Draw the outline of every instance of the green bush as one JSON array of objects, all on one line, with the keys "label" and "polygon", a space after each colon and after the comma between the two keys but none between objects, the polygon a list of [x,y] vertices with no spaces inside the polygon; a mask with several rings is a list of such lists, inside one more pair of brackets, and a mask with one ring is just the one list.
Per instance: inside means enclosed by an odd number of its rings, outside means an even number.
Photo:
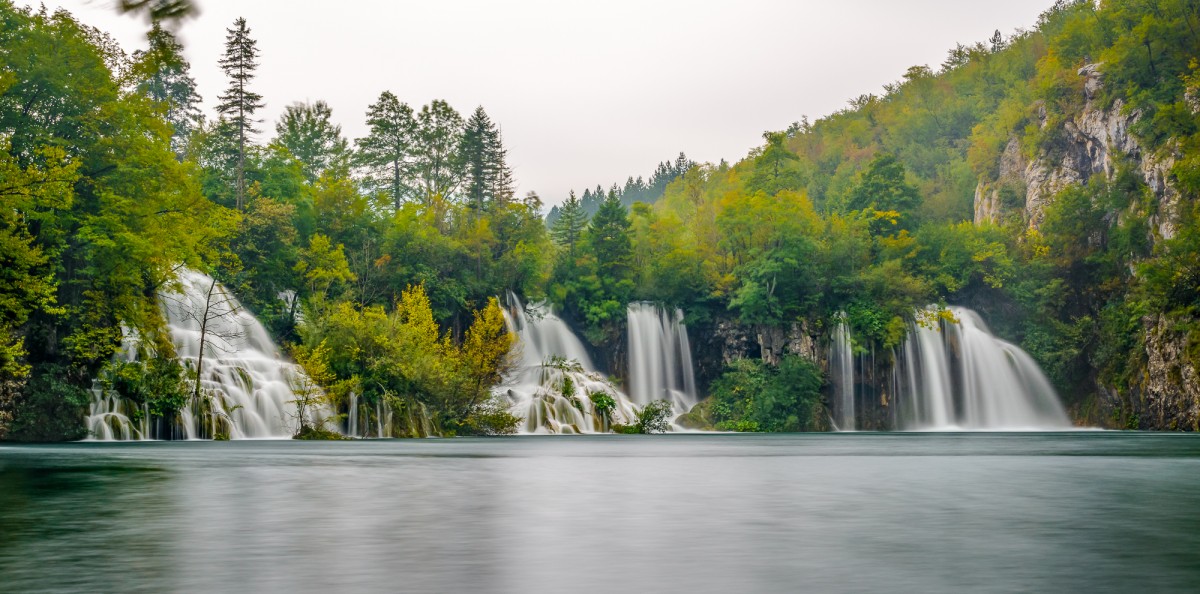
[{"label": "green bush", "polygon": [[669,430],[672,411],[672,404],[664,400],[657,400],[649,403],[641,409],[637,411],[638,420],[636,425],[639,433],[645,434],[662,433]]},{"label": "green bush", "polygon": [[777,368],[773,368],[757,360],[734,361],[712,387],[711,419],[718,430],[746,432],[797,432],[817,429],[823,381],[820,370],[809,360],[796,356],[785,356]]},{"label": "green bush", "polygon": [[67,369],[56,365],[36,369],[32,379],[17,400],[9,439],[14,441],[41,442],[78,440],[88,436],[84,421],[90,397],[87,390],[70,382],[71,375]]},{"label": "green bush", "polygon": [[[173,419],[177,412],[187,404],[191,395],[191,391],[183,378],[183,369],[178,359],[157,357],[142,361],[127,362],[121,361],[112,363],[101,377],[101,383],[105,389],[117,392],[122,398],[140,404],[147,404],[151,417]],[[132,412],[135,421],[140,419],[142,411],[141,407],[134,407]]]},{"label": "green bush", "polygon": [[635,411],[638,420],[632,425],[613,424],[612,431],[619,434],[650,434],[667,432],[670,428],[671,416],[673,408],[670,402],[663,400],[656,400]]},{"label": "green bush", "polygon": [[483,403],[475,406],[468,415],[457,433],[461,435],[493,436],[515,434],[523,419],[512,414],[501,397],[493,396]]}]

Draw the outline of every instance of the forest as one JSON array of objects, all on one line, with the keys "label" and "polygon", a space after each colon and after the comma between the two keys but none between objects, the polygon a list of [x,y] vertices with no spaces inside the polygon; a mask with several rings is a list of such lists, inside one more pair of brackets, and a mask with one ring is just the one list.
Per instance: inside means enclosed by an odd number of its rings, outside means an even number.
[{"label": "forest", "polygon": [[[196,85],[168,19],[149,27],[147,50],[127,53],[108,35],[63,13],[0,4],[0,440],[53,441],[87,437],[83,419],[94,385],[119,392],[154,418],[171,419],[199,393],[196,369],[179,364],[159,301],[184,269],[204,271],[229,288],[304,369],[333,409],[345,413],[349,399],[392,412],[398,435],[494,435],[514,432],[520,421],[494,391],[514,366],[514,337],[505,324],[505,295],[551,303],[620,382],[628,304],[647,301],[682,310],[692,334],[711,337],[697,345],[698,378],[707,399],[684,417],[690,427],[743,431],[828,430],[828,369],[822,355],[779,346],[772,335],[801,335],[822,344],[839,321],[848,326],[856,353],[869,353],[880,369],[892,364],[918,313],[929,306],[966,305],[982,313],[996,333],[1027,351],[1046,372],[1077,424],[1136,429],[1200,430],[1200,210],[1200,0],[1060,0],[1038,17],[1036,27],[950,50],[942,64],[912,67],[880,94],[858,96],[839,112],[764,133],[762,145],[736,163],[695,163],[682,154],[626,181],[554,198],[551,210],[536,193],[518,196],[499,125],[480,107],[462,112],[438,98],[412,107],[383,89],[362,117],[370,134],[347,139],[325,102],[293,103],[269,126],[255,115],[269,100],[253,90],[260,49],[246,20],[231,22],[219,64],[228,79],[214,114],[202,114]],[[742,355],[727,361],[718,337],[730,328],[757,337]],[[1096,127],[1114,131],[1107,146],[1079,140]],[[879,387],[873,407],[887,408],[887,391]],[[297,432],[323,435],[302,420]],[[137,358],[115,356],[132,347]]]}]

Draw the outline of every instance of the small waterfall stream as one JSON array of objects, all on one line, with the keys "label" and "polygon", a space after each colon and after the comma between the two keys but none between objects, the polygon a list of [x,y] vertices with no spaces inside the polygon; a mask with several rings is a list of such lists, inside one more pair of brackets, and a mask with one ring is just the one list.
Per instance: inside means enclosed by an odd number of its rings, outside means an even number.
[{"label": "small waterfall stream", "polygon": [[[217,432],[233,439],[291,437],[298,420],[293,385],[303,377],[303,369],[281,357],[266,328],[238,302],[236,298],[210,276],[189,269],[179,272],[180,291],[163,293],[162,302],[176,354],[186,369],[194,370],[200,358],[202,334],[205,340],[200,378],[201,397],[185,405],[174,420],[171,435],[191,439],[212,438]],[[118,395],[96,390],[87,423],[95,439],[145,439],[151,437],[147,423],[134,424],[129,420],[131,403],[123,401]],[[310,421],[318,422],[332,413],[325,407],[310,412]]]},{"label": "small waterfall stream", "polygon": [[[680,309],[669,311],[648,303],[633,303],[628,309],[629,393],[624,392],[597,370],[584,345],[563,320],[544,304],[523,305],[511,292],[507,298],[506,322],[517,336],[520,353],[518,368],[496,391],[509,399],[512,413],[525,419],[523,430],[529,433],[582,433],[607,431],[611,423],[630,424],[636,422],[636,409],[661,398],[672,403],[675,415],[686,413],[698,400],[690,345]],[[614,400],[615,406],[607,420],[598,414],[591,395],[605,394]]]},{"label": "small waterfall stream", "polygon": [[631,397],[640,406],[655,400],[666,400],[671,402],[678,415],[689,411],[698,401],[690,346],[686,327],[683,322],[683,312],[677,308],[671,311],[651,303],[641,302],[628,305],[628,333],[629,389]]},{"label": "small waterfall stream", "polygon": [[[515,371],[496,391],[509,399],[512,413],[525,419],[522,430],[527,433],[586,433],[606,431],[610,423],[630,424],[636,419],[632,400],[596,370],[583,344],[549,306],[539,303],[526,306],[513,294],[509,293],[505,318],[511,332],[517,335],[520,360]],[[591,395],[607,394],[616,403],[607,420],[598,413]]]},{"label": "small waterfall stream", "polygon": [[851,431],[856,429],[856,411],[855,368],[853,352],[853,345],[849,328],[843,315],[839,319],[834,329],[830,346],[829,373],[834,392],[833,405],[834,424],[838,430]]},{"label": "small waterfall stream", "polygon": [[[976,312],[962,307],[949,307],[955,321],[940,320],[912,325],[897,368],[899,394],[897,418],[898,428],[912,430],[1064,429],[1072,426],[1052,386],[1033,359],[1019,347],[994,337]],[[937,319],[929,315],[917,315],[921,319]]]}]

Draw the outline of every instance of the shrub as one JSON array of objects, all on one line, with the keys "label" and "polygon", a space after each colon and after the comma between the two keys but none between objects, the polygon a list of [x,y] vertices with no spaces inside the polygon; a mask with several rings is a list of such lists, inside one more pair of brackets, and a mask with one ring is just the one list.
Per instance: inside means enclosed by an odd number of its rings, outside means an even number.
[{"label": "shrub", "polygon": [[9,439],[16,441],[40,442],[77,440],[88,436],[84,421],[90,397],[88,391],[70,382],[68,369],[55,365],[49,365],[35,371],[34,376],[17,400]]},{"label": "shrub", "polygon": [[785,356],[777,369],[756,360],[734,361],[712,387],[711,419],[718,430],[749,432],[759,431],[776,432],[790,432],[814,430],[817,426],[823,380],[820,370],[809,360],[796,356]]}]

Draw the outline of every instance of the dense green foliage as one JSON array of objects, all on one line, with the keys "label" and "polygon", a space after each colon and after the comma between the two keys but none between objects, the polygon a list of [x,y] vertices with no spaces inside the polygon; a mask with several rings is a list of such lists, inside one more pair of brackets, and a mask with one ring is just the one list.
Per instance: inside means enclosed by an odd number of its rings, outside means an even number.
[{"label": "dense green foliage", "polygon": [[[149,32],[150,49],[127,57],[112,40],[63,13],[36,12],[0,4],[0,276],[0,438],[42,440],[80,438],[91,381],[169,422],[190,396],[190,382],[173,357],[156,297],[182,265],[213,271],[311,368],[329,365],[314,391],[297,387],[298,403],[313,393],[332,398],[343,415],[349,390],[355,390],[365,411],[384,401],[395,408],[397,433],[510,433],[517,421],[489,397],[508,361],[512,341],[494,296],[510,290],[526,295],[540,295],[548,269],[549,240],[536,195],[516,201],[498,128],[480,108],[467,123],[445,102],[435,101],[417,112],[401,104],[371,108],[372,135],[351,148],[324,102],[292,105],[275,125],[276,137],[260,145],[255,114],[265,100],[252,88],[259,49],[244,19],[233,24],[220,64],[229,77],[214,123],[204,123],[195,110],[199,98],[177,41],[156,23]],[[111,363],[128,328],[143,338],[138,363]],[[399,155],[391,185],[366,183],[386,159],[388,143]],[[418,318],[422,333],[392,335]],[[373,349],[375,360],[349,360],[353,353]],[[389,138],[388,121],[410,115]],[[338,341],[338,351],[319,348]]]},{"label": "dense green foliage", "polygon": [[711,387],[712,399],[700,408],[692,422],[702,427],[708,426],[725,431],[750,431],[789,432],[819,430],[824,424],[824,410],[821,404],[822,372],[812,361],[795,356],[783,357],[777,369],[770,367],[758,360],[736,360]]},{"label": "dense green foliage", "polygon": [[624,434],[650,434],[663,433],[669,430],[673,412],[671,403],[664,400],[656,400],[648,403],[644,406],[636,409],[636,419],[634,423],[629,425],[614,424],[612,428],[614,432]]},{"label": "dense green foliage", "polygon": [[[413,108],[385,90],[367,110],[365,138],[345,139],[329,106],[320,101],[292,104],[263,140],[255,114],[267,101],[253,87],[259,49],[245,20],[235,21],[219,63],[228,77],[215,121],[204,121],[183,49],[166,29],[153,25],[148,50],[127,56],[110,38],[64,14],[22,9],[0,0],[0,438],[47,440],[77,438],[93,379],[164,419],[178,412],[184,395],[156,296],[183,265],[210,271],[234,291],[308,370],[314,386],[297,388],[299,407],[317,393],[345,416],[355,401],[365,425],[387,417],[398,434],[502,434],[518,422],[491,393],[512,359],[498,294],[548,300],[619,368],[627,304],[642,299],[684,308],[693,326],[710,331],[719,321],[763,331],[796,327],[819,339],[844,315],[857,349],[888,365],[916,310],[932,303],[962,303],[980,309],[1000,334],[1018,342],[1036,358],[1083,417],[1098,383],[1128,399],[1108,422],[1138,424],[1133,393],[1145,382],[1147,329],[1162,324],[1185,340],[1188,360],[1200,364],[1200,212],[1195,209],[1200,191],[1200,1],[1059,1],[1029,30],[952,50],[939,67],[914,66],[880,96],[864,95],[828,117],[763,134],[764,144],[738,163],[696,164],[681,154],[644,178],[572,195],[543,222],[539,196],[517,197],[500,130],[482,107],[465,118],[444,100]],[[821,374],[811,361],[763,352],[760,360],[735,362],[715,380],[699,420],[727,430],[788,431],[822,429]],[[1114,154],[1111,168],[1025,209],[1026,189],[1004,162],[1063,162],[1083,108],[1131,116],[1138,155]],[[124,2],[158,20],[187,14],[190,2]],[[114,354],[131,330],[144,340],[139,364],[114,364]],[[1000,197],[995,220],[973,221],[976,188]],[[655,431],[664,414],[651,405],[638,425]],[[1149,162],[1163,164],[1162,179],[1147,185]],[[1180,194],[1174,204],[1159,204],[1164,183]]]},{"label": "dense green foliage", "polygon": [[[653,206],[636,205],[631,214],[633,298],[681,305],[695,323],[732,316],[744,324],[779,328],[798,322],[817,331],[845,313],[858,351],[878,353],[881,366],[901,343],[914,310],[931,303],[962,303],[980,309],[1001,334],[1018,341],[1039,361],[1082,417],[1097,381],[1124,394],[1138,386],[1137,370],[1144,369],[1143,318],[1160,314],[1181,322],[1192,319],[1197,287],[1194,267],[1197,182],[1196,58],[1200,56],[1200,18],[1195,1],[1152,2],[1060,2],[1041,16],[1035,29],[952,50],[941,68],[913,67],[882,96],[859,96],[847,109],[812,123],[806,120],[764,135],[765,144],[737,165],[696,165],[674,182]],[[1071,141],[1065,131],[1085,107],[1138,117],[1131,129],[1146,158],[1174,158],[1169,182],[1183,194],[1176,236],[1165,241],[1151,221],[1165,216],[1138,169],[1114,148],[1115,171],[1067,188],[1037,210],[1024,211],[1025,187],[1000,177],[1002,153],[1012,144],[1021,158],[1060,162]],[[550,294],[590,327],[593,340],[614,335],[602,313],[624,296],[614,285],[584,281],[598,256],[586,241],[552,276]],[[978,183],[997,188],[1005,207],[996,221],[972,224],[974,192]],[[1086,103],[1087,64],[1098,62],[1103,82],[1098,96]]]}]

